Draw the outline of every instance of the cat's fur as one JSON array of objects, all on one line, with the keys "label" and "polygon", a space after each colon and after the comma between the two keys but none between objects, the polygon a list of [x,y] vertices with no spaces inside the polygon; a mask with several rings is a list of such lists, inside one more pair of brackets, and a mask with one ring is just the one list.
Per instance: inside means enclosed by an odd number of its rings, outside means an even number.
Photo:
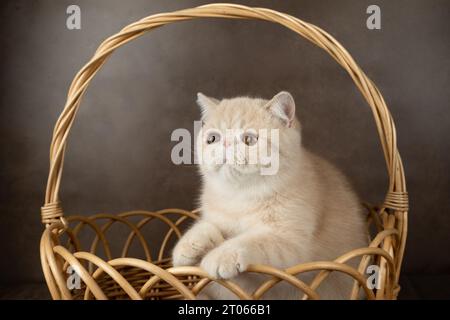
[{"label": "cat's fur", "polygon": [[[269,144],[276,143],[279,150],[279,169],[275,175],[262,175],[260,171],[262,164],[246,165],[245,156],[243,162],[235,164],[200,164],[200,171],[203,178],[203,185],[200,202],[201,218],[187,231],[174,248],[173,261],[175,266],[198,264],[214,278],[231,279],[251,294],[262,282],[261,275],[241,274],[249,264],[263,264],[283,269],[305,262],[332,260],[350,250],[367,246],[366,222],[358,198],[345,178],[333,165],[302,147],[300,123],[295,116],[295,102],[288,92],[281,92],[269,101],[247,97],[219,100],[198,93],[198,103],[202,110],[204,124],[197,140],[198,146],[203,148],[203,153],[215,148],[224,148],[223,139],[216,143],[206,144],[205,132],[212,127],[224,132],[228,129],[279,129],[279,142],[270,140]],[[318,289],[321,298],[330,299],[348,298],[352,283],[347,276],[331,275]],[[275,285],[263,298],[278,299],[298,299],[302,293],[290,285]],[[204,296],[213,299],[232,299],[236,296],[217,284],[212,284],[204,290]],[[313,274],[308,276],[300,276],[301,280],[311,281]],[[236,138],[232,143],[242,146],[243,142]],[[258,138],[257,144],[268,142]]]}]

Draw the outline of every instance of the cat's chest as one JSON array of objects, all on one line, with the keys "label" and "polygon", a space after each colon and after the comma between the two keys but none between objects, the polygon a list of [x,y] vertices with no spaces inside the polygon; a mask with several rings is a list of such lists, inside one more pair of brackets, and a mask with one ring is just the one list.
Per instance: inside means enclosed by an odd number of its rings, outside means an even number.
[{"label": "cat's chest", "polygon": [[216,203],[212,205],[206,205],[203,209],[203,218],[217,226],[223,232],[226,237],[232,237],[242,233],[262,227],[267,228],[265,227],[275,226],[277,221],[277,216],[273,207],[268,205],[262,206],[263,205],[244,206],[236,207],[232,205],[225,206],[221,206]]},{"label": "cat's chest", "polygon": [[257,226],[261,225],[261,221],[254,215],[233,215],[219,214],[215,215],[211,214],[210,215],[206,214],[205,217],[208,221],[212,223],[218,227],[226,238],[229,238],[250,230],[257,227]]}]

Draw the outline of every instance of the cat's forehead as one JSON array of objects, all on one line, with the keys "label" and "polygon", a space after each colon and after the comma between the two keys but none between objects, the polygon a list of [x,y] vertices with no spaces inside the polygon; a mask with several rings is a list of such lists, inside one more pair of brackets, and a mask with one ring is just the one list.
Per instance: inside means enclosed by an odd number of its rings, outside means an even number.
[{"label": "cat's forehead", "polygon": [[254,108],[258,109],[262,107],[267,104],[268,100],[258,98],[242,97],[235,97],[237,98],[225,99],[224,99],[220,101],[220,105],[225,107],[232,108]]},{"label": "cat's forehead", "polygon": [[269,119],[267,111],[264,107],[268,101],[261,99],[256,99],[244,97],[237,97],[239,98],[227,99],[222,100],[215,110],[207,118],[207,123],[211,126],[215,126],[219,128],[250,128],[248,127],[257,128],[263,128],[268,126],[268,121]]}]

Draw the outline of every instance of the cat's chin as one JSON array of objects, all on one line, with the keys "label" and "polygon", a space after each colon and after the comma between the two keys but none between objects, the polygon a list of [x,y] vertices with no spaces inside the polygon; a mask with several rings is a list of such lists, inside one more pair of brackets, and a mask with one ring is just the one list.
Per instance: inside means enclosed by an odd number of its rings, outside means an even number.
[{"label": "cat's chin", "polygon": [[247,165],[230,165],[231,169],[229,170],[233,170],[237,172],[241,175],[244,176],[248,176],[259,175],[260,173],[260,169],[256,167],[254,167]]},{"label": "cat's chin", "polygon": [[219,179],[225,182],[229,182],[233,183],[246,181],[256,176],[260,176],[260,169],[256,167],[252,167],[247,165],[236,165],[225,164],[219,165],[214,167],[207,170],[206,175],[208,177]]}]

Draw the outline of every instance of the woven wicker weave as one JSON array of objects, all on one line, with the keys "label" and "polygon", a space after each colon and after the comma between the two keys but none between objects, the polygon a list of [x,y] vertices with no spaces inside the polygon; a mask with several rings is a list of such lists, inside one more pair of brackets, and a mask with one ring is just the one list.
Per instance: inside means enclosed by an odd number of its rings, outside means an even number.
[{"label": "woven wicker weave", "polygon": [[[42,220],[46,227],[43,233],[40,245],[42,268],[53,299],[193,299],[211,281],[215,281],[226,287],[242,299],[255,299],[264,298],[264,294],[280,281],[285,281],[298,288],[299,298],[310,299],[320,298],[316,291],[321,282],[326,280],[330,272],[341,272],[354,279],[354,286],[349,298],[357,299],[363,291],[368,299],[395,299],[399,291],[398,283],[406,239],[408,202],[402,163],[397,148],[396,134],[393,120],[379,90],[363,72],[345,49],[329,34],[317,27],[291,16],[268,9],[229,4],[212,4],[169,13],[152,15],[128,26],[102,43],[92,58],[76,75],[69,89],[66,105],[55,126],[50,151],[50,167],[44,205],[41,210]],[[76,216],[64,217],[58,194],[61,180],[67,138],[80,105],[81,99],[92,79],[115,49],[153,29],[173,22],[196,19],[205,17],[264,20],[282,25],[310,41],[330,54],[349,74],[372,110],[384,153],[389,177],[389,183],[384,202],[378,206],[368,206],[368,221],[376,228],[376,236],[372,239],[369,247],[351,251],[332,261],[311,262],[297,265],[285,270],[279,270],[269,266],[251,265],[246,272],[265,274],[268,280],[253,292],[246,292],[231,281],[213,280],[199,267],[171,267],[168,246],[181,236],[180,225],[188,220],[197,218],[196,212],[173,209],[153,212],[141,211],[123,213],[118,215],[101,214],[89,217]],[[143,235],[142,228],[157,221],[167,227],[167,232],[159,245],[158,256],[150,256],[157,244],[149,245]],[[108,242],[108,229],[117,224],[125,226],[128,230],[121,255],[113,256],[110,244],[122,243],[116,237],[113,242]],[[369,264],[376,264],[379,268],[379,287],[372,289],[368,287],[366,269]],[[95,235],[92,243],[83,251],[80,233],[90,231]],[[304,283],[295,276],[305,272],[318,272],[312,283]],[[80,286],[73,288],[67,285],[71,280],[70,270],[75,270],[80,280]],[[130,247],[141,246],[144,257],[140,259],[131,257]],[[360,260],[357,270],[345,263],[354,258]]]}]

